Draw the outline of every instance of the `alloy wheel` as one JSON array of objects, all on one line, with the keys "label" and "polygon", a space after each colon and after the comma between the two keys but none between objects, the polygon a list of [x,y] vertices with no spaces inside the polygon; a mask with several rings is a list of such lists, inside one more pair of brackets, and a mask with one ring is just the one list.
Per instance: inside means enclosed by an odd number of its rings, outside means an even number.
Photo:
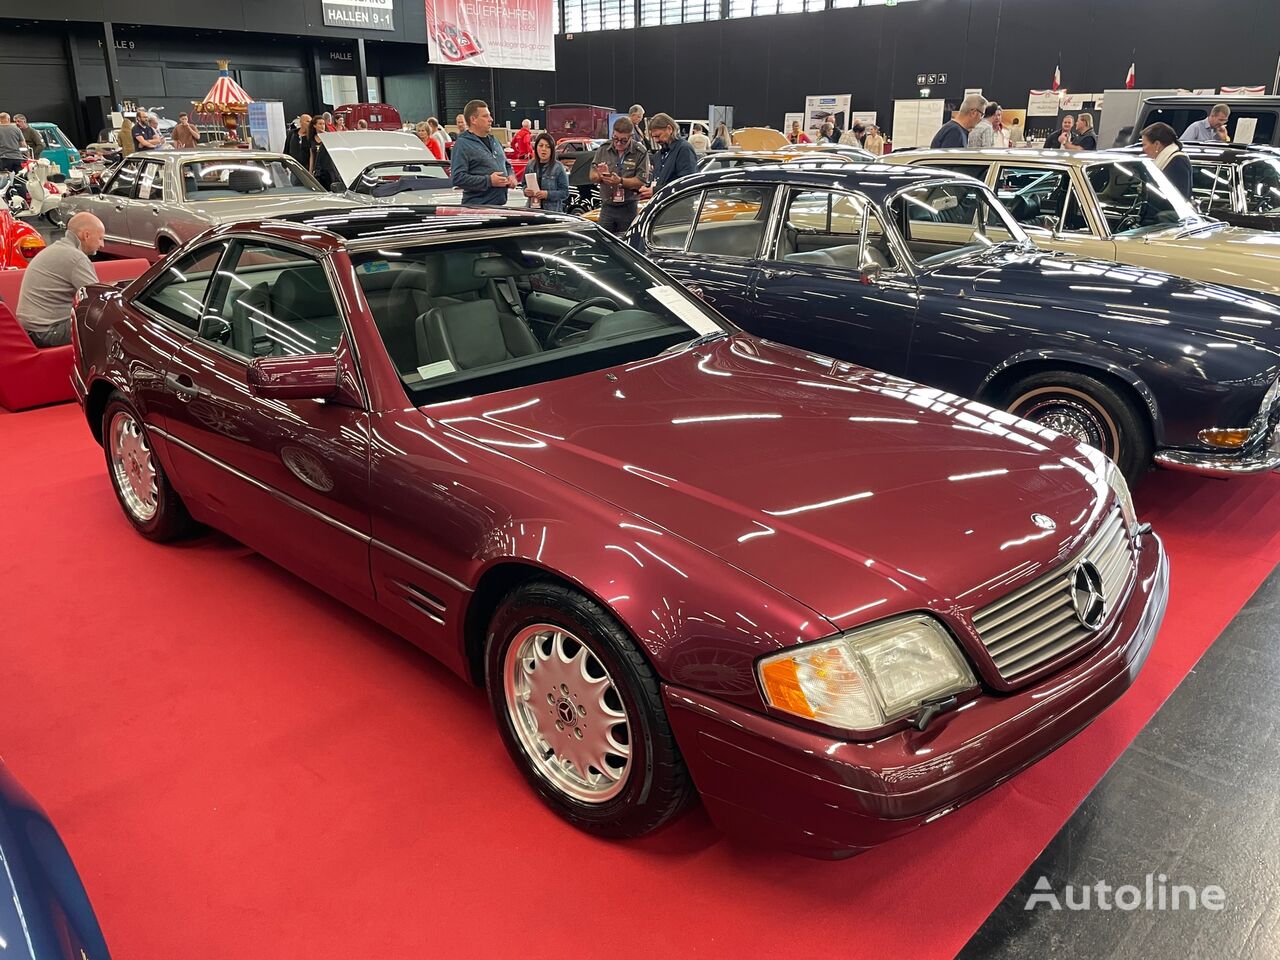
[{"label": "alloy wheel", "polygon": [[524,627],[508,646],[504,661],[503,677],[506,711],[520,744],[538,774],[564,794],[585,804],[603,804],[619,794],[625,788],[631,769],[631,728],[627,711],[612,677],[587,645],[569,631],[551,624],[542,623]]},{"label": "alloy wheel", "polygon": [[156,466],[146,437],[137,419],[127,411],[119,409],[112,418],[109,429],[110,459],[114,482],[124,506],[137,521],[146,522],[154,518],[158,509],[158,491]]}]

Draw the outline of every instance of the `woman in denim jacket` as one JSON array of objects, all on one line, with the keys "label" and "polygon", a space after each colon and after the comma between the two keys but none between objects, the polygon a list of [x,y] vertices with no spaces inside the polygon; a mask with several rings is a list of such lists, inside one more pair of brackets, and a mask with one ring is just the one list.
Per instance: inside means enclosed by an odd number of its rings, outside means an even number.
[{"label": "woman in denim jacket", "polygon": [[[544,131],[539,133],[533,144],[534,153],[521,178],[521,184],[528,199],[527,207],[538,208],[551,212],[563,212],[569,193],[568,175],[562,165],[554,159],[554,142],[550,134]],[[538,189],[532,191],[526,181],[530,175],[535,175]]]}]

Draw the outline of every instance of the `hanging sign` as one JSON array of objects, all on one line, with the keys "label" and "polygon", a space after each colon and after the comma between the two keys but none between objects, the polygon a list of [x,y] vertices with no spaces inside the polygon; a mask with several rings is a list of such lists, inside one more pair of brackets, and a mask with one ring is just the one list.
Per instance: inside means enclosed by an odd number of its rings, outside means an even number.
[{"label": "hanging sign", "polygon": [[436,63],[491,68],[510,68],[555,71],[554,27],[554,0],[425,0],[429,60]]},{"label": "hanging sign", "polygon": [[326,26],[390,31],[394,30],[393,17],[393,0],[323,0],[323,8],[324,22]]}]

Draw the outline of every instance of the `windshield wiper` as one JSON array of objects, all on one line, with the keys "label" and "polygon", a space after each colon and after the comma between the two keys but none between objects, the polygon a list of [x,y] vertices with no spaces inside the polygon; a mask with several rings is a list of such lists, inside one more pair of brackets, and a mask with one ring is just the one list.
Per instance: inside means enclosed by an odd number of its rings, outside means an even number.
[{"label": "windshield wiper", "polygon": [[697,347],[724,337],[729,336],[728,331],[720,329],[699,336],[685,344],[686,347]]}]

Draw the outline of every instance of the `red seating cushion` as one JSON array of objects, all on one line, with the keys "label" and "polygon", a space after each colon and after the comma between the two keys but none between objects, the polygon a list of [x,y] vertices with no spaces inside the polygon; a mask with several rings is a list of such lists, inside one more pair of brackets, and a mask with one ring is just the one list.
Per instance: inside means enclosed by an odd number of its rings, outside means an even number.
[{"label": "red seating cushion", "polygon": [[[0,406],[13,412],[43,405],[68,401],[74,398],[70,375],[73,357],[71,345],[37,349],[15,318],[24,270],[0,270]],[[102,282],[111,283],[140,276],[151,265],[145,258],[94,263],[95,271]]]}]

